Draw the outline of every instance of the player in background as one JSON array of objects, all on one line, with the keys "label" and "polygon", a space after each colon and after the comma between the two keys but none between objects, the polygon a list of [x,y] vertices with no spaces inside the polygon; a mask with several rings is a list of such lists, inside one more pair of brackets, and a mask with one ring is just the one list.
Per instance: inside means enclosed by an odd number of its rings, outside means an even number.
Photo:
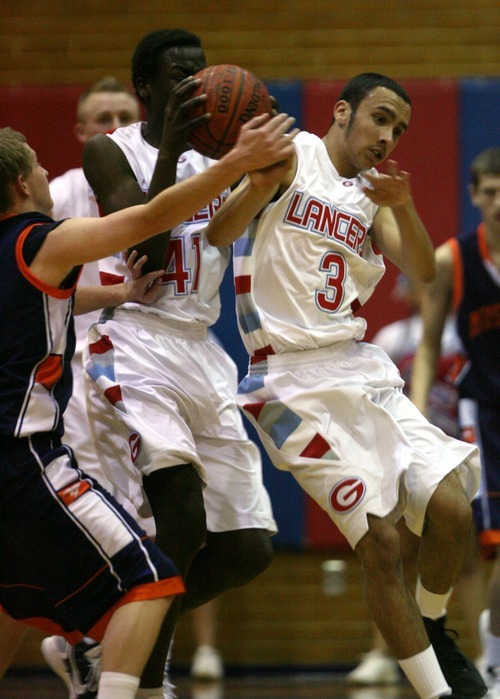
[{"label": "player in background", "polygon": [[[414,285],[403,275],[399,273],[391,297],[406,304],[409,312],[408,316],[384,326],[373,337],[372,342],[382,348],[396,365],[405,383],[404,388],[405,396],[410,394],[412,369],[415,354],[422,335],[422,320],[420,312],[423,287]],[[464,358],[462,346],[456,332],[454,318],[448,315],[444,328],[437,377],[431,389],[428,412],[429,421],[451,436],[458,437],[457,390],[454,384],[454,377],[463,365]],[[367,686],[397,684],[402,680],[397,662],[391,654],[378,628],[373,624],[372,649],[366,653],[359,665],[347,675],[347,681],[351,684]],[[467,558],[461,575],[455,586],[454,595],[459,601],[460,609],[467,623],[467,630],[474,643],[476,656],[481,654],[477,627],[478,607],[481,603],[484,580],[482,571],[477,564],[475,548]],[[407,583],[413,590],[416,580],[419,539],[407,529],[401,519],[397,526],[400,534],[404,572]]]},{"label": "player in background", "polygon": [[[295,153],[288,162],[250,174],[215,214],[207,228],[208,240],[219,247],[235,242],[233,254],[239,330],[250,357],[249,373],[239,385],[238,402],[255,426],[275,467],[288,470],[335,522],[361,560],[369,606],[378,627],[418,695],[424,699],[443,696],[482,697],[487,690],[479,674],[444,629],[442,614],[463,564],[472,520],[470,503],[480,480],[477,448],[449,437],[428,422],[402,392],[403,382],[395,366],[382,349],[362,341],[367,321],[352,312],[369,298],[385,269],[385,256],[414,283],[428,283],[436,274],[432,245],[413,205],[409,174],[399,170],[395,161],[388,161],[386,175],[374,169],[387,159],[409,127],[410,98],[402,87],[386,76],[367,72],[352,79],[343,90],[333,108],[333,123],[323,139],[302,131],[294,141]],[[421,538],[417,600],[405,584],[396,522],[402,515],[409,529]]]},{"label": "player in background", "polygon": [[485,670],[490,697],[500,697],[500,391],[500,149],[496,147],[481,152],[472,163],[469,189],[472,203],[480,212],[481,222],[475,231],[458,235],[439,247],[436,252],[437,277],[424,294],[422,303],[423,335],[415,360],[411,398],[422,411],[428,411],[430,390],[436,371],[445,319],[452,309],[456,315],[456,327],[469,361],[457,381],[459,393],[459,418],[463,438],[479,445],[482,465],[480,489],[473,505],[480,546],[485,557],[494,559],[489,585],[487,608],[480,616],[480,632],[483,642]]},{"label": "player in background", "polygon": [[[144,517],[150,506],[155,520],[157,545],[174,549],[173,557],[185,577],[188,592],[183,601],[184,611],[201,605],[226,589],[248,582],[269,564],[272,551],[268,536],[276,529],[268,496],[263,486],[258,448],[247,437],[235,402],[236,378],[234,363],[208,336],[208,328],[219,317],[219,285],[228,263],[228,253],[215,251],[204,239],[204,229],[211,213],[229,192],[224,186],[208,205],[180,226],[154,238],[151,245],[137,247],[141,257],[145,252],[153,268],[159,258],[167,270],[162,279],[162,293],[153,308],[127,303],[104,316],[91,331],[86,369],[89,381],[90,419],[107,475]],[[105,214],[149,201],[154,194],[210,166],[213,162],[188,149],[186,142],[192,123],[184,113],[197,82],[189,77],[207,65],[198,37],[184,30],[160,31],[144,36],[133,55],[132,82],[147,111],[147,121],[89,140],[84,149],[84,171]],[[164,663],[181,604],[174,604],[141,681],[140,697],[163,697]],[[122,281],[126,271],[119,257],[114,268],[103,271],[108,282]],[[277,122],[290,126],[294,119]],[[170,683],[164,690],[171,696]]]},{"label": "player in background", "polygon": [[[282,159],[291,153],[291,138],[283,136],[293,119],[264,117],[253,120],[243,128],[235,148],[210,170],[168,189],[149,203],[103,218],[82,218],[56,222],[45,214],[52,206],[47,174],[23,136],[9,128],[0,130],[0,237],[3,292],[0,303],[3,332],[0,347],[1,452],[0,465],[0,510],[1,514],[0,599],[2,613],[42,628],[56,630],[73,643],[84,633],[102,641],[103,652],[97,699],[134,699],[139,679],[172,598],[185,590],[177,569],[107,492],[79,468],[71,448],[62,444],[64,410],[71,394],[71,358],[75,342],[72,318],[74,296],[81,312],[91,311],[95,297],[84,288],[75,295],[81,265],[125,249],[150,235],[179,224],[253,166]],[[112,288],[100,293],[99,306],[105,294],[114,303],[117,291]],[[151,278],[145,275],[145,288],[151,292]],[[64,577],[60,573],[61,560],[67,568]]]}]

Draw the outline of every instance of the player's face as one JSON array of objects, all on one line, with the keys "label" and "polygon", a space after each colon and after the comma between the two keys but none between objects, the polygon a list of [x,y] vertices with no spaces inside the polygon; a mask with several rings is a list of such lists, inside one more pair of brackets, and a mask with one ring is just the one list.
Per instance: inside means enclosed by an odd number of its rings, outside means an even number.
[{"label": "player's face", "polygon": [[482,221],[485,223],[487,230],[494,232],[500,236],[500,176],[494,175],[484,175],[480,177],[479,182],[476,188],[471,188],[471,195],[472,203],[480,210]]},{"label": "player's face", "polygon": [[48,172],[38,161],[35,151],[27,145],[31,158],[31,171],[24,179],[29,189],[34,209],[43,213],[47,213],[52,209],[53,203],[50,193],[48,178]]},{"label": "player's face", "polygon": [[174,87],[185,78],[198,72],[207,66],[205,55],[201,47],[189,46],[184,47],[174,47],[165,51],[159,60],[159,66],[155,80],[149,85],[151,98],[156,109],[164,111],[171,92]]},{"label": "player's face", "polygon": [[362,100],[354,115],[347,104],[347,124],[344,130],[343,149],[343,160],[352,177],[363,170],[378,166],[392,153],[400,138],[404,134],[408,127],[411,109],[407,102],[390,90],[384,87],[377,87]]},{"label": "player's face", "polygon": [[90,94],[82,108],[81,121],[75,126],[75,133],[79,141],[83,143],[93,136],[99,133],[104,133],[140,120],[140,109],[134,97],[126,93],[104,92]]}]

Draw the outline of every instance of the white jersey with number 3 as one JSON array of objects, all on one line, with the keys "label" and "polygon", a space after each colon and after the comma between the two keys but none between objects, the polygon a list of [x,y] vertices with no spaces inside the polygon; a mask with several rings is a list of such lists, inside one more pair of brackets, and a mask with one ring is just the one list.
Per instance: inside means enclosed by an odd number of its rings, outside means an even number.
[{"label": "white jersey with number 3", "polygon": [[377,207],[363,194],[363,176],[348,179],[340,176],[332,163],[322,139],[302,131],[295,140],[298,163],[295,178],[286,192],[275,202],[268,205],[243,237],[234,243],[234,263],[238,318],[242,338],[250,355],[287,352],[321,347],[350,338],[362,339],[366,326],[365,319],[353,316],[353,310],[369,298],[385,270],[384,261],[372,244],[369,233]]},{"label": "white jersey with number 3", "polygon": [[[204,231],[212,215],[228,196],[228,190],[185,222],[172,230],[165,266],[166,272],[162,278],[163,292],[152,305],[128,303],[121,307],[146,313],[150,313],[181,322],[210,325],[216,322],[220,313],[219,288],[230,258],[230,248],[215,248],[208,244]],[[142,122],[117,129],[108,136],[122,149],[143,193],[148,191],[158,156],[158,150],[145,141],[141,132]],[[214,162],[191,149],[183,153],[179,159],[177,169],[177,182],[207,169]],[[121,255],[115,258],[108,258],[100,263],[101,281],[105,284],[117,283],[128,277],[125,263]]]}]

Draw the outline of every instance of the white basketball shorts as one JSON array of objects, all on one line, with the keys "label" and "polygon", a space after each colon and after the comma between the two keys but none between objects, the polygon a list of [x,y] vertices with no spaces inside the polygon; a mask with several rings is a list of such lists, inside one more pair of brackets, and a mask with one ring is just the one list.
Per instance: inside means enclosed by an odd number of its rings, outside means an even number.
[{"label": "white basketball shorts", "polygon": [[429,423],[402,392],[403,382],[396,367],[382,349],[371,344],[348,341],[324,348],[269,356],[265,361],[254,364],[238,389],[238,402],[255,426],[275,467],[291,472],[303,488],[329,515],[354,548],[368,528],[367,517],[369,513],[383,518],[393,511],[396,519],[403,515],[409,528],[417,535],[421,534],[428,502],[440,481],[456,467],[467,496],[472,500],[479,483],[479,461],[477,449],[473,446],[452,438]]},{"label": "white basketball shorts", "polygon": [[247,436],[236,402],[237,373],[234,363],[221,347],[208,339],[206,326],[168,321],[149,313],[116,310],[113,319],[93,326],[89,334],[89,350],[84,360],[86,375],[89,418],[94,439],[105,475],[134,505],[142,517],[148,516],[148,507],[142,488],[142,477],[156,470],[191,462],[206,484],[204,494],[208,531],[217,532],[248,528],[264,528],[275,534],[276,527],[268,494],[263,484],[259,449]]}]

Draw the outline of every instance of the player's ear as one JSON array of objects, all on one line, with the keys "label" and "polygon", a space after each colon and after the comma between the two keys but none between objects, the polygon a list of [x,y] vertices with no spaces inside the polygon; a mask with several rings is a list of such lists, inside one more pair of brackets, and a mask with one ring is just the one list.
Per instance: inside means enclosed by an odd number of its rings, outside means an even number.
[{"label": "player's ear", "polygon": [[77,123],[74,127],[74,134],[76,138],[80,143],[84,143],[87,139],[85,136],[85,128],[82,123]]},{"label": "player's ear", "polygon": [[333,113],[334,121],[342,128],[348,124],[350,113],[350,106],[348,102],[344,100],[340,100],[335,104]]},{"label": "player's ear", "polygon": [[25,175],[19,174],[16,179],[14,184],[16,191],[24,197],[29,196],[30,192],[30,188],[25,179]]},{"label": "player's ear", "polygon": [[477,206],[476,200],[477,194],[477,190],[476,186],[471,183],[471,184],[468,185],[468,191],[471,202],[473,206]]},{"label": "player's ear", "polygon": [[135,80],[134,85],[135,89],[140,100],[141,100],[144,104],[149,96],[149,85],[146,79],[138,76]]}]

